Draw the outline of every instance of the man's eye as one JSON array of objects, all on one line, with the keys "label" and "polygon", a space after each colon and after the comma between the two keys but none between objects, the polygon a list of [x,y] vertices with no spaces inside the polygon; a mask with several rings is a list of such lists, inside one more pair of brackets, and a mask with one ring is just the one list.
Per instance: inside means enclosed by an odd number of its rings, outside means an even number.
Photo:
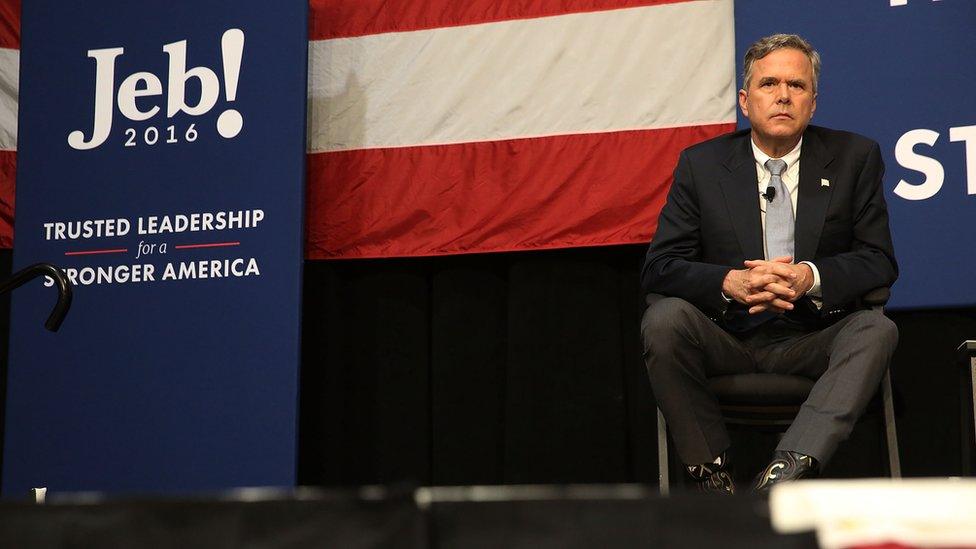
[{"label": "man's eye", "polygon": [[793,82],[789,85],[792,87],[801,90],[805,88],[804,84],[799,82]]}]

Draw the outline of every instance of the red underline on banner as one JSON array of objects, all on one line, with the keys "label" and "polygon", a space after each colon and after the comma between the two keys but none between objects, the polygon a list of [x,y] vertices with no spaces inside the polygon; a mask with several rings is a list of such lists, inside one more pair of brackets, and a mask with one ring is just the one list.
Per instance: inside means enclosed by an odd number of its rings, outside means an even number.
[{"label": "red underline on banner", "polygon": [[240,245],[240,242],[224,242],[220,243],[199,244],[187,245],[179,245],[173,247],[176,249],[183,249],[206,248],[221,247],[236,246]]},{"label": "red underline on banner", "polygon": [[63,254],[67,256],[84,255],[107,254],[112,253],[126,253],[128,250],[124,248],[120,249],[112,249],[96,250],[84,251],[66,252]]}]

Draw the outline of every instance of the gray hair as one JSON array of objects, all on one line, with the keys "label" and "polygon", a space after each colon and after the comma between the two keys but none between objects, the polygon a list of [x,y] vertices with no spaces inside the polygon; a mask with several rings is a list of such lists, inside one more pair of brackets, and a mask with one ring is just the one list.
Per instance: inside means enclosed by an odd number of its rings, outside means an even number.
[{"label": "gray hair", "polygon": [[746,53],[744,59],[743,82],[743,89],[748,90],[749,83],[752,76],[753,65],[755,61],[763,58],[772,52],[781,49],[788,48],[797,50],[805,54],[811,62],[813,71],[813,80],[812,84],[813,92],[817,92],[819,78],[821,67],[821,61],[819,53],[803,38],[794,34],[775,34],[760,39],[753,44]]}]

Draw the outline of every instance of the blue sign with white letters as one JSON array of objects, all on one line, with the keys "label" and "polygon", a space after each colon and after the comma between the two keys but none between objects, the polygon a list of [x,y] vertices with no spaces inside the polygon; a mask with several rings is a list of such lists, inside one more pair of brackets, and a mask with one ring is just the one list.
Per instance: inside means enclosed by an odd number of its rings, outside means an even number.
[{"label": "blue sign with white letters", "polygon": [[31,487],[48,487],[51,491],[186,492],[242,486],[293,486],[295,479],[305,145],[307,1],[177,1],[152,4],[115,0],[80,3],[36,0],[23,3],[22,26],[15,269],[40,261],[58,264],[74,285],[74,303],[59,333],[46,333],[42,324],[56,293],[50,279],[20,288],[13,297],[3,474],[3,494],[24,496]]},{"label": "blue sign with white letters", "polygon": [[798,34],[809,40],[822,56],[823,69],[819,84],[818,107],[811,123],[863,134],[879,142],[887,169],[884,185],[900,276],[892,291],[891,308],[932,308],[976,305],[976,256],[973,244],[976,239],[976,87],[976,31],[976,3],[968,0],[821,0],[817,2],[771,2],[764,0],[736,0],[735,9],[738,73],[742,73],[742,57],[751,43],[761,37],[781,32]]}]

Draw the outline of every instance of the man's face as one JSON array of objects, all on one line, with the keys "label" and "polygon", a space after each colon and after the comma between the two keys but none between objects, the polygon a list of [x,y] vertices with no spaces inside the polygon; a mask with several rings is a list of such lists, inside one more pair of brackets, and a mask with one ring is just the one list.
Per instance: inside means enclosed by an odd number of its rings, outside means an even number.
[{"label": "man's face", "polygon": [[816,108],[816,96],[813,90],[813,70],[811,61],[803,52],[789,47],[773,51],[755,62],[747,90],[740,90],[738,94],[739,104],[743,114],[749,118],[753,131],[761,144],[780,144],[795,143],[806,128]]}]

